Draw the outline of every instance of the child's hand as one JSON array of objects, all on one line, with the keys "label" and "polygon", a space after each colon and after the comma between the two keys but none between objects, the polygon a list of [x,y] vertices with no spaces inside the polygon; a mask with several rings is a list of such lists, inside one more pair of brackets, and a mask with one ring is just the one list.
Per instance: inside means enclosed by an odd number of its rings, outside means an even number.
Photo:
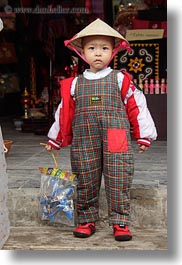
[{"label": "child's hand", "polygon": [[39,144],[42,145],[43,145],[47,151],[52,151],[53,148],[52,147],[50,144],[42,143]]},{"label": "child's hand", "polygon": [[51,150],[52,152],[52,148],[53,149],[51,145],[47,144],[46,143],[45,148],[46,150],[50,152]]},{"label": "child's hand", "polygon": [[148,147],[144,145],[140,145],[139,143],[139,153],[142,153],[148,150]]}]

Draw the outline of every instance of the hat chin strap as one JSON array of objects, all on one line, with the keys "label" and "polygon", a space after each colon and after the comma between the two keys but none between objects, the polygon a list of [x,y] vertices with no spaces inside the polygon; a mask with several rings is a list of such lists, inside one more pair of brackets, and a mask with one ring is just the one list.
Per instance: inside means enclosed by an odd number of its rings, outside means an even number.
[{"label": "hat chin strap", "polygon": [[79,54],[79,58],[80,56],[82,60],[83,60],[88,64],[89,64],[85,57],[81,55],[81,53],[68,41],[70,40],[65,40],[64,42],[65,46],[69,48],[74,51],[78,56]]},{"label": "hat chin strap", "polygon": [[[114,57],[118,52],[121,49],[126,49],[129,53],[132,50],[130,46],[128,45],[126,41],[121,41],[114,49],[112,55],[110,59],[104,67],[104,68],[107,67]],[[85,57],[81,55],[81,53],[71,44],[69,40],[65,40],[64,42],[65,46],[69,48],[75,52],[78,56],[88,64],[89,64]]]},{"label": "hat chin strap", "polygon": [[106,66],[109,65],[109,64],[115,56],[119,51],[119,50],[124,49],[126,49],[128,53],[129,52],[133,50],[131,48],[126,41],[121,41],[114,49],[111,57],[109,61],[110,62],[107,62]]}]

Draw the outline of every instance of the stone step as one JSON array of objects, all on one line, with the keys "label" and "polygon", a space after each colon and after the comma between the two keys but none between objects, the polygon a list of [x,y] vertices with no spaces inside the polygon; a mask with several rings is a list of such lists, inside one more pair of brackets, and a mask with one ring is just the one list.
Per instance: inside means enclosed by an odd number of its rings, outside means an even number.
[{"label": "stone step", "polygon": [[167,234],[165,229],[149,229],[133,228],[131,229],[133,236],[132,241],[119,242],[114,240],[112,229],[107,223],[101,222],[97,225],[96,233],[89,238],[83,239],[77,238],[73,236],[71,227],[36,226],[29,227],[25,226],[11,227],[10,234],[8,239],[3,247],[4,250],[69,250],[167,250]]},{"label": "stone step", "polygon": [[72,231],[74,227],[61,224],[50,224],[40,221],[39,208],[39,188],[13,189],[9,189],[8,194],[8,198],[9,218],[11,222],[10,231],[10,235],[2,249],[7,250],[93,250],[168,250],[167,235],[167,226],[166,222],[167,210],[167,190],[165,185],[160,185],[155,182],[139,184],[135,182],[131,190],[131,225],[130,229],[133,235],[132,240],[127,242],[118,242],[114,240],[112,229],[108,224],[107,213],[107,206],[105,196],[105,191],[103,186],[101,187],[100,200],[100,220],[96,223],[97,231],[92,237],[85,239],[74,238]]},{"label": "stone step", "polygon": [[[142,182],[143,183],[138,182],[134,182],[131,191],[131,222],[133,227],[152,228],[162,228],[166,229],[167,225],[166,223],[167,217],[167,190],[166,185],[161,185],[156,181],[148,182],[150,181]],[[9,218],[12,226],[36,226],[41,223],[40,220],[40,211],[39,204],[40,188],[21,188],[19,189],[9,189],[8,193],[8,197],[7,204],[9,211]],[[101,220],[107,219],[107,205],[104,188],[102,183],[100,194],[100,216]]]}]

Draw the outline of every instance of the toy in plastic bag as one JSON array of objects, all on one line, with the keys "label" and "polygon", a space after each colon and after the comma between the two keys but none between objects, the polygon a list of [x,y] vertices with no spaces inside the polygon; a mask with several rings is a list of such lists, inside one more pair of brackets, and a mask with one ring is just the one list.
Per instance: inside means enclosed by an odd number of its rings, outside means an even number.
[{"label": "toy in plastic bag", "polygon": [[76,175],[68,171],[57,168],[39,168],[41,175],[41,185],[40,190],[41,194],[40,198],[41,220],[46,220],[50,222],[60,223],[68,225],[73,226],[75,225],[74,204],[74,198],[76,182]]}]

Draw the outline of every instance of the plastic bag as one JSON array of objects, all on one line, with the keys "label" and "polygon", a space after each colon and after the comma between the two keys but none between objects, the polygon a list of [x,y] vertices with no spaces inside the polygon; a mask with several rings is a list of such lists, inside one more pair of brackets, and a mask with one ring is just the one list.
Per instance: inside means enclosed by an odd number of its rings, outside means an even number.
[{"label": "plastic bag", "polygon": [[39,168],[41,173],[40,200],[41,216],[41,220],[46,220],[52,223],[60,223],[72,226],[76,225],[75,224],[74,197],[75,193],[76,181],[76,175],[68,171],[57,168]]}]

